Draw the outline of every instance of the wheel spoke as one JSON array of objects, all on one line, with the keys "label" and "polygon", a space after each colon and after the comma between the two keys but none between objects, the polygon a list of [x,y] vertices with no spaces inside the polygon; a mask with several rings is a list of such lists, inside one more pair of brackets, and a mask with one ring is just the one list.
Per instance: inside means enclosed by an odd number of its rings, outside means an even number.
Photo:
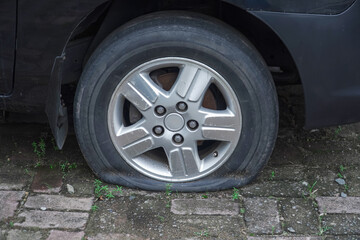
[{"label": "wheel spoke", "polygon": [[131,102],[138,110],[143,111],[149,109],[152,105],[158,98],[160,91],[157,85],[150,79],[146,75],[140,74],[136,74],[131,80],[127,82],[122,91],[123,96]]},{"label": "wheel spoke", "polygon": [[200,69],[196,67],[190,65],[186,65],[185,67],[181,69],[177,80],[175,84],[175,90],[178,95],[190,101],[195,102],[199,101],[204,95],[210,84],[211,78],[210,74],[206,71]]},{"label": "wheel spoke", "polygon": [[189,65],[185,65],[184,67],[180,69],[179,75],[175,83],[175,84],[174,88],[178,95],[184,98],[186,95],[192,83],[195,76],[199,69],[196,67]]},{"label": "wheel spoke", "polygon": [[176,148],[171,150],[167,152],[169,162],[171,173],[174,177],[181,177],[195,175],[199,173],[200,165],[201,167],[200,159],[198,155],[197,148],[194,143],[194,147],[188,147]]},{"label": "wheel spoke", "polygon": [[154,143],[153,138],[149,132],[142,126],[143,122],[142,123],[133,125],[128,127],[123,127],[118,131],[116,141],[117,146],[121,148],[128,156],[132,158],[152,149],[154,149]]},{"label": "wheel spoke", "polygon": [[229,141],[233,140],[236,135],[235,129],[224,128],[214,127],[203,127],[202,130],[202,132],[204,139],[209,140],[225,141]]},{"label": "wheel spoke", "polygon": [[188,94],[188,100],[193,102],[197,102],[202,99],[206,92],[210,84],[211,79],[211,75],[207,72],[202,70],[200,72],[199,70],[193,81],[192,87],[191,88]]},{"label": "wheel spoke", "polygon": [[198,173],[200,168],[200,159],[197,151],[197,147],[195,143],[193,147],[183,147],[182,150],[183,157],[186,168],[187,174],[190,175],[194,175]]},{"label": "wheel spoke", "polygon": [[231,141],[238,135],[237,131],[241,128],[241,122],[240,118],[228,109],[219,111],[220,110],[213,110],[208,109],[200,111],[204,114],[203,124],[201,128],[204,139],[205,140]]},{"label": "wheel spoke", "polygon": [[182,154],[180,149],[176,149],[168,153],[168,155],[170,170],[171,172],[174,177],[186,176],[185,164],[184,163]]}]

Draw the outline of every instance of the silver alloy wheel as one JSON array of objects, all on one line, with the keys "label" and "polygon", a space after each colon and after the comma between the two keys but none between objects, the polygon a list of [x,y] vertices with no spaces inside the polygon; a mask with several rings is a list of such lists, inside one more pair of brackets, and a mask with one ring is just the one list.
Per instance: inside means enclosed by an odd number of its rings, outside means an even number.
[{"label": "silver alloy wheel", "polygon": [[[158,59],[147,62],[134,69],[120,81],[111,98],[108,110],[108,127],[113,144],[124,160],[135,169],[151,178],[168,182],[185,182],[195,180],[205,176],[213,172],[226,162],[233,152],[238,143],[241,134],[242,120],[240,105],[236,95],[230,86],[221,75],[209,67],[199,62],[185,58],[172,57]],[[167,91],[151,77],[151,73],[158,69],[175,68],[179,70],[174,83]],[[219,109],[210,109],[203,106],[204,97],[211,85],[215,86],[227,105]],[[130,115],[137,115],[136,121],[129,122]]]}]

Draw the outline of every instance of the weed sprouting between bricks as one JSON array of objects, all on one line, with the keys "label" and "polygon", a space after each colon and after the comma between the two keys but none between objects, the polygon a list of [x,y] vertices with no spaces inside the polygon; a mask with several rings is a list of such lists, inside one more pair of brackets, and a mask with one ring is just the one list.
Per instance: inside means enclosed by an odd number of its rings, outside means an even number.
[{"label": "weed sprouting between bricks", "polygon": [[97,211],[99,207],[95,204],[91,206],[91,210],[94,212]]},{"label": "weed sprouting between bricks", "polygon": [[209,235],[209,234],[208,230],[204,230],[199,232],[194,232],[194,236],[195,235],[199,237],[208,237]]},{"label": "weed sprouting between bricks", "polygon": [[41,137],[39,141],[40,142],[35,142],[37,141],[32,142],[33,150],[33,151],[37,156],[40,159],[45,157],[46,153],[46,144],[44,138]]},{"label": "weed sprouting between bricks", "polygon": [[98,199],[103,200],[104,200],[104,198],[108,199],[116,197],[112,194],[115,192],[119,192],[121,195],[122,193],[122,187],[118,187],[120,186],[116,185],[116,189],[114,189],[110,190],[108,186],[109,185],[103,185],[102,181],[95,179],[94,183],[95,189],[95,195]]},{"label": "weed sprouting between bricks", "polygon": [[171,188],[172,186],[172,184],[168,183],[167,183],[165,187],[166,187],[165,190],[165,192],[166,196],[170,196],[172,192]]},{"label": "weed sprouting between bricks", "polygon": [[319,215],[319,230],[318,235],[320,236],[324,235],[324,233],[333,228],[330,227],[325,225],[323,227],[322,222],[323,216],[327,215],[326,214],[326,212],[325,212]]},{"label": "weed sprouting between bricks", "polygon": [[314,199],[316,198],[315,192],[316,193],[318,189],[314,190],[315,187],[317,183],[317,182],[316,180],[313,184],[308,186],[308,190],[309,198]]},{"label": "weed sprouting between bricks", "polygon": [[233,190],[232,199],[235,200],[236,200],[240,198],[240,194],[239,189],[238,189],[234,187]]},{"label": "weed sprouting between bricks", "polygon": [[203,199],[207,199],[208,198],[208,194],[210,193],[206,192],[205,194],[201,195],[202,200]]},{"label": "weed sprouting between bricks", "polygon": [[270,176],[269,179],[269,180],[273,181],[271,180],[274,180],[275,176],[275,171],[272,171]]},{"label": "weed sprouting between bricks", "polygon": [[167,183],[165,186],[165,190],[166,202],[166,207],[169,208],[170,208],[171,204],[171,197],[172,191],[171,189],[172,185],[171,183]]}]

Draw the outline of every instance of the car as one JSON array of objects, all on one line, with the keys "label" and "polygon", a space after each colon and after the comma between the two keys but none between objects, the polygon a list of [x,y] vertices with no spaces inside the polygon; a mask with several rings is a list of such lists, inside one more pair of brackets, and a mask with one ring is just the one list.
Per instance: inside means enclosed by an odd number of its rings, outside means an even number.
[{"label": "car", "polygon": [[8,116],[17,113],[40,115],[45,113],[57,144],[61,148],[65,142],[70,118],[74,118],[74,127],[79,145],[88,164],[95,174],[104,181],[129,187],[160,191],[170,184],[176,191],[212,191],[242,186],[251,182],[266,164],[272,152],[277,135],[279,118],[277,85],[301,84],[305,100],[305,128],[309,129],[360,121],[360,73],[359,69],[360,43],[360,0],[354,0],[251,0],[59,0],[45,1],[5,0],[0,2],[0,109]]}]

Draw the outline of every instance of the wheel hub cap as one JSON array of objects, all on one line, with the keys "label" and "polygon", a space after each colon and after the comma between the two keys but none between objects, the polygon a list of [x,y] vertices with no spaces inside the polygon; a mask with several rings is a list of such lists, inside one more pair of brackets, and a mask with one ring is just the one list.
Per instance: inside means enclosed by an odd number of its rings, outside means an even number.
[{"label": "wheel hub cap", "polygon": [[[235,93],[223,77],[210,67],[194,60],[183,58],[170,57],[152,60],[137,67],[122,78],[115,90],[109,104],[108,115],[108,125],[112,142],[121,156],[129,165],[143,174],[157,180],[168,182],[184,182],[193,181],[208,175],[223,165],[232,154],[239,141],[242,126],[240,105]],[[161,81],[162,75],[175,70],[174,81]],[[208,92],[215,94],[214,98],[215,104],[208,104]],[[137,111],[138,118],[131,118],[131,113]]]},{"label": "wheel hub cap", "polygon": [[183,127],[185,122],[183,118],[180,114],[174,113],[170,113],[165,119],[165,124],[166,128],[173,132],[181,130]]}]

